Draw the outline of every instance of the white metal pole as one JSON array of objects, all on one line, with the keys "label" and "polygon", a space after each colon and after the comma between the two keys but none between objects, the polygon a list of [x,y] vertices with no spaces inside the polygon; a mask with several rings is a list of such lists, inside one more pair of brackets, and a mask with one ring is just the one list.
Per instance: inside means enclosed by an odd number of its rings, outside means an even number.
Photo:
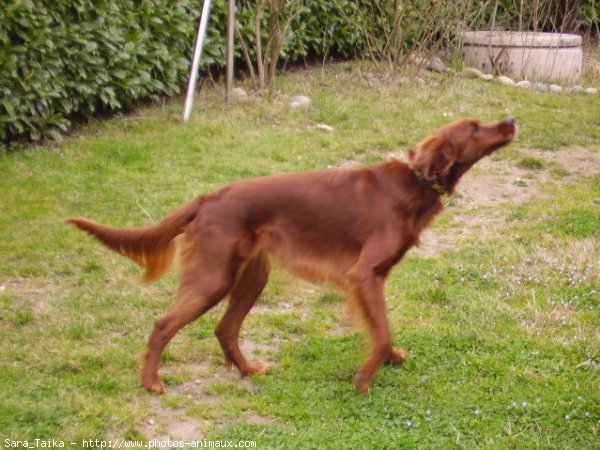
[{"label": "white metal pole", "polygon": [[234,60],[233,56],[234,50],[234,31],[235,9],[235,0],[228,0],[228,13],[227,36],[227,56],[226,79],[226,98],[228,102],[232,100],[231,97],[233,82],[233,68]]},{"label": "white metal pole", "polygon": [[209,15],[211,4],[211,0],[204,0],[200,21],[195,49],[193,57],[192,66],[188,86],[183,115],[183,121],[188,122],[191,116],[193,105],[199,67],[202,50],[204,43]]}]

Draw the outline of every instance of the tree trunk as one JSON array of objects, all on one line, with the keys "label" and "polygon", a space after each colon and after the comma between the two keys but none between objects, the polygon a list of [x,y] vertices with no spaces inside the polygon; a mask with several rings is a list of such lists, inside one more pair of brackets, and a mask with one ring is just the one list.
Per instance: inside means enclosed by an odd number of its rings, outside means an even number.
[{"label": "tree trunk", "polygon": [[264,56],[268,59],[268,63],[264,69],[266,73],[266,84],[269,89],[269,95],[273,94],[276,70],[282,46],[282,37],[280,19],[281,11],[282,7],[281,0],[269,0],[271,12],[269,23],[269,41],[267,45],[268,51],[268,55]]}]

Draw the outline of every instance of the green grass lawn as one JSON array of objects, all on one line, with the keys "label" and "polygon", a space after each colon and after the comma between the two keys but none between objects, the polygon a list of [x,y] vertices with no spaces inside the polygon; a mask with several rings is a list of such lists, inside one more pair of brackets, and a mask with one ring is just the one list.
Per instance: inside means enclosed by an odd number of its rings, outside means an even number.
[{"label": "green grass lawn", "polygon": [[[278,79],[278,96],[225,105],[221,86],[206,88],[199,94],[192,124],[180,124],[181,101],[86,125],[60,144],[26,149],[0,157],[0,448],[11,447],[11,440],[58,439],[81,444],[82,439],[201,439],[254,440],[259,448],[424,448],[551,448],[598,449],[600,429],[600,96],[529,92],[474,80],[426,75],[406,81],[388,79],[366,64],[347,64],[289,73]],[[272,374],[242,379],[226,370],[213,330],[223,305],[180,332],[165,353],[162,373],[170,391],[163,397],[152,396],[139,386],[139,361],[154,321],[167,311],[178,282],[173,274],[151,287],[134,283],[141,270],[64,223],[66,217],[83,216],[122,227],[154,222],[200,193],[208,192],[240,178],[384,160],[393,152],[402,153],[439,126],[464,116],[492,122],[513,114],[520,127],[519,140],[467,176],[460,196],[447,200],[448,207],[424,240],[424,251],[412,251],[392,273],[386,291],[395,342],[411,353],[403,367],[383,367],[366,398],[353,391],[352,378],[366,355],[365,338],[349,326],[343,299],[325,287],[310,286],[276,269],[264,295],[245,323],[242,339],[249,353],[272,362]],[[314,99],[309,109],[290,110],[289,98],[305,93]],[[318,128],[320,122],[335,128],[331,133]],[[493,177],[496,200],[488,199]]]}]

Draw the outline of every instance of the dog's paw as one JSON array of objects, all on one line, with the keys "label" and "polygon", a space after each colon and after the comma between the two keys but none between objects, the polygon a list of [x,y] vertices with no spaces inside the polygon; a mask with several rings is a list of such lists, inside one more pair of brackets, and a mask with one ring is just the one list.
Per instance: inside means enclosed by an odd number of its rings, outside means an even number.
[{"label": "dog's paw", "polygon": [[398,364],[402,363],[406,360],[408,356],[408,352],[401,348],[393,348],[391,353],[387,360],[389,363],[394,364]]},{"label": "dog's paw", "polygon": [[163,383],[158,376],[154,377],[143,378],[142,385],[149,391],[161,395],[166,392],[166,387]]},{"label": "dog's paw", "polygon": [[271,368],[269,364],[263,361],[257,361],[249,364],[247,369],[242,373],[242,376],[246,376],[254,374],[266,374],[270,372]]},{"label": "dog's paw", "polygon": [[359,394],[364,396],[368,394],[370,387],[371,383],[371,379],[366,377],[361,370],[357,374],[354,379],[354,385]]}]

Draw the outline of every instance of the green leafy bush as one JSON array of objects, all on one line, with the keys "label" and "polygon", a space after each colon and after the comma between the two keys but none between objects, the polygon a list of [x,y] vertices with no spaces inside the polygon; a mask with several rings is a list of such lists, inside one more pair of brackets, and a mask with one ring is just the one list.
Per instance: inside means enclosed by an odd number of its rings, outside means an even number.
[{"label": "green leafy bush", "polygon": [[[0,17],[0,140],[5,142],[16,139],[35,140],[58,137],[70,127],[72,121],[96,114],[131,108],[138,101],[172,95],[178,92],[187,79],[201,5],[200,0],[53,0],[4,0]],[[309,55],[322,54],[331,47],[336,54],[351,57],[360,38],[356,31],[349,28],[336,14],[338,7],[350,9],[352,2],[345,0],[309,1],[305,2],[303,16],[283,50],[286,61],[297,61]],[[225,63],[225,40],[227,1],[215,1],[213,5],[206,45],[202,59],[203,66],[223,67]],[[254,40],[254,17],[252,12],[258,0],[238,1],[237,20],[240,28],[251,44]]]},{"label": "green leafy bush", "polygon": [[[0,17],[0,140],[57,138],[70,127],[72,120],[86,118],[95,114],[130,108],[138,101],[176,94],[186,82],[201,6],[201,1],[181,0],[53,0],[4,0]],[[351,46],[343,44],[344,36],[336,34],[342,25],[332,12],[336,3],[351,4],[346,0],[333,0],[324,2],[308,1],[304,16],[310,18],[308,25],[298,26],[284,50],[287,60],[298,60],[310,53],[322,53],[325,45],[331,46],[336,35],[340,52],[346,56],[353,56]],[[225,62],[225,38],[227,1],[214,2],[203,58],[203,66],[223,67]],[[258,0],[238,1],[238,22],[245,35],[254,38],[254,19],[252,12]],[[354,32],[353,41],[358,40]]]},{"label": "green leafy bush", "polygon": [[187,71],[198,9],[192,1],[144,0],[99,1],[81,0],[5,0],[0,18],[0,140],[23,137],[35,140],[46,137],[56,137],[70,126],[70,119],[89,116],[95,113],[127,108],[139,100],[177,93]]}]

